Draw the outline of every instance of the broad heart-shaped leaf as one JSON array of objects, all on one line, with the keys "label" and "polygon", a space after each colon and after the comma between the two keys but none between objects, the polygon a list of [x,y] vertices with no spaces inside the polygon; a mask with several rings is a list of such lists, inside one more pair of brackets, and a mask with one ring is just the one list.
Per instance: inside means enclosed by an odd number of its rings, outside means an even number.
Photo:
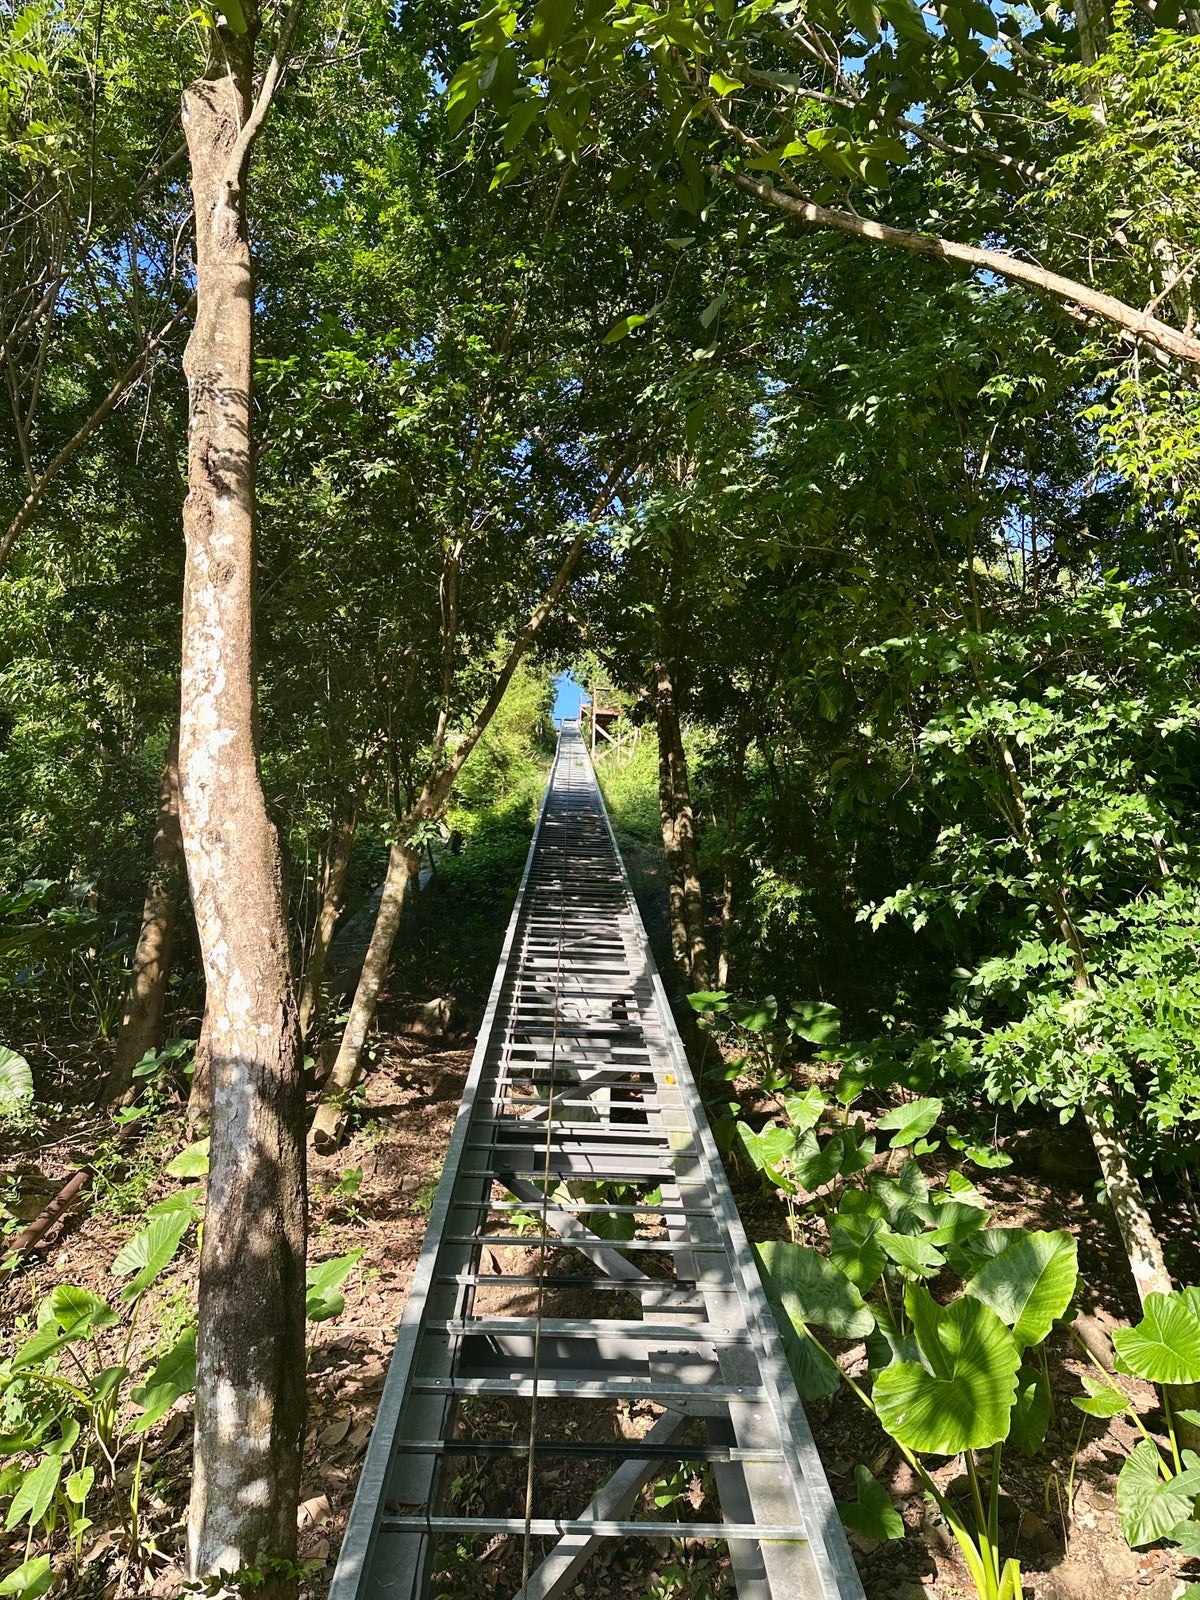
[{"label": "broad heart-shaped leaf", "polygon": [[37,1600],[48,1591],[55,1578],[49,1555],[39,1555],[21,1564],[0,1579],[0,1595],[13,1596],[18,1600]]},{"label": "broad heart-shaped leaf", "polygon": [[312,1321],[326,1320],[339,1314],[344,1307],[344,1298],[339,1291],[342,1285],[362,1256],[364,1250],[358,1249],[341,1256],[308,1268],[306,1275],[306,1317]]},{"label": "broad heart-shaped leaf", "polygon": [[902,1104],[878,1119],[876,1128],[881,1131],[894,1131],[889,1147],[894,1148],[912,1145],[915,1141],[924,1137],[936,1123],[942,1111],[942,1100],[934,1098],[923,1098]]},{"label": "broad heart-shaped leaf", "polygon": [[0,1112],[16,1109],[32,1100],[35,1094],[32,1073],[26,1058],[7,1047],[0,1045]]},{"label": "broad heart-shaped leaf", "polygon": [[204,1138],[182,1150],[164,1169],[167,1175],[182,1179],[203,1176],[209,1172],[210,1138]]},{"label": "broad heart-shaped leaf", "polygon": [[898,1442],[915,1451],[952,1455],[964,1450],[985,1448],[1007,1437],[1015,1397],[1020,1356],[1014,1337],[990,1308],[981,1301],[963,1297],[942,1308],[923,1287],[913,1285],[906,1294],[906,1304],[924,1364],[905,1362],[886,1367],[875,1380],[873,1401],[881,1423]]},{"label": "broad heart-shaped leaf", "polygon": [[1110,1418],[1126,1410],[1129,1404],[1125,1396],[1112,1386],[1085,1372],[1080,1378],[1087,1392],[1086,1397],[1071,1396],[1071,1404],[1085,1414],[1102,1418]]},{"label": "broad heart-shaped leaf", "polygon": [[129,1239],[113,1261],[110,1271],[116,1276],[137,1275],[122,1290],[121,1299],[128,1300],[143,1292],[173,1258],[191,1221],[190,1212],[180,1211],[161,1214],[154,1217],[147,1228]]},{"label": "broad heart-shaped leaf", "polygon": [[937,1203],[930,1203],[926,1209],[926,1217],[934,1231],[928,1235],[928,1241],[935,1245],[957,1244],[984,1227],[987,1214],[976,1205],[963,1201],[944,1199]]},{"label": "broad heart-shaped leaf", "polygon": [[1024,1365],[1019,1369],[1017,1393],[1011,1417],[1010,1438],[1025,1455],[1032,1458],[1040,1451],[1045,1441],[1050,1419],[1050,1398],[1044,1375],[1035,1367]]},{"label": "broad heart-shaped leaf", "polygon": [[761,1269],[772,1292],[793,1320],[822,1327],[838,1338],[862,1338],[873,1329],[874,1319],[854,1284],[829,1261],[810,1248],[784,1241],[771,1241],[756,1246]]},{"label": "broad heart-shaped leaf", "polygon": [[60,1283],[43,1300],[38,1310],[37,1322],[40,1329],[51,1325],[60,1332],[74,1336],[85,1332],[92,1327],[109,1327],[118,1321],[117,1315],[103,1298],[82,1287]]},{"label": "broad heart-shaped leaf", "polygon": [[815,1126],[826,1106],[826,1100],[817,1088],[811,1086],[802,1094],[784,1096],[784,1106],[792,1126],[797,1134]]},{"label": "broad heart-shaped leaf", "polygon": [[829,1258],[833,1265],[851,1281],[861,1294],[865,1294],[879,1278],[887,1261],[887,1255],[878,1236],[884,1224],[878,1219],[841,1211],[829,1223]]},{"label": "broad heart-shaped leaf", "polygon": [[936,1275],[945,1264],[946,1258],[929,1240],[923,1237],[885,1232],[880,1235],[880,1243],[890,1259],[907,1275],[923,1278]]},{"label": "broad heart-shaped leaf", "polygon": [[775,1022],[778,1012],[778,1005],[774,996],[768,995],[760,1001],[746,1001],[734,1002],[730,1009],[730,1013],[737,1024],[750,1032],[762,1032]]},{"label": "broad heart-shaped leaf", "polygon": [[873,1175],[870,1180],[870,1190],[884,1205],[890,1223],[896,1231],[907,1234],[916,1234],[923,1231],[928,1197],[928,1184],[917,1163],[909,1158],[903,1164],[895,1180],[879,1175]]},{"label": "broad heart-shaped leaf", "polygon": [[45,1513],[53,1498],[61,1476],[63,1459],[60,1455],[48,1455],[41,1463],[26,1474],[10,1505],[5,1526],[9,1531],[27,1519],[31,1527],[35,1526]]},{"label": "broad heart-shaped leaf", "polygon": [[840,1171],[845,1153],[845,1142],[841,1129],[834,1133],[820,1146],[814,1130],[808,1129],[796,1140],[791,1160],[794,1171],[805,1190],[812,1194],[832,1181]]},{"label": "broad heart-shaped leaf", "polygon": [[957,1273],[966,1280],[974,1277],[988,1261],[1000,1254],[1016,1241],[1027,1236],[1029,1230],[1021,1228],[985,1227],[956,1242],[947,1248],[948,1261]]},{"label": "broad heart-shaped leaf", "polygon": [[821,1048],[831,1044],[836,1039],[840,1029],[840,1015],[837,1008],[823,1002],[796,1002],[791,1006],[785,1019],[787,1027],[792,1033]]},{"label": "broad heart-shaped leaf", "polygon": [[965,1293],[988,1304],[1011,1329],[1020,1348],[1040,1343],[1047,1335],[1054,1321],[1065,1312],[1074,1293],[1077,1279],[1077,1245],[1074,1237],[1063,1231],[1030,1233],[1014,1242],[984,1265],[968,1282]]},{"label": "broad heart-shaped leaf", "polygon": [[841,1370],[817,1339],[803,1328],[794,1326],[780,1303],[769,1295],[779,1328],[785,1355],[799,1394],[803,1401],[814,1401],[836,1393],[842,1384]]},{"label": "broad heart-shaped leaf", "polygon": [[1190,1467],[1171,1479],[1164,1480],[1160,1467],[1161,1458],[1157,1447],[1149,1440],[1142,1440],[1136,1446],[1122,1467],[1117,1486],[1117,1508],[1125,1538],[1131,1547],[1136,1548],[1167,1536],[1176,1525],[1190,1517],[1195,1499],[1200,1492],[1200,1468]]},{"label": "broad heart-shaped leaf", "polygon": [[180,1397],[193,1389],[196,1382],[195,1329],[187,1329],[173,1348],[159,1362],[145,1383],[131,1391],[131,1398],[136,1405],[143,1408],[143,1415],[133,1423],[131,1433],[140,1433],[152,1426]]},{"label": "broad heart-shaped leaf", "polygon": [[902,1518],[895,1510],[887,1491],[874,1477],[866,1466],[859,1464],[853,1469],[858,1495],[856,1502],[838,1504],[837,1509],[843,1524],[863,1536],[881,1541],[904,1537],[905,1528]]},{"label": "broad heart-shaped leaf", "polygon": [[1200,1290],[1194,1288],[1169,1294],[1153,1293],[1146,1297],[1143,1320],[1132,1328],[1115,1330],[1113,1334],[1117,1370],[1134,1374],[1150,1382],[1172,1384],[1192,1384],[1200,1382]]}]

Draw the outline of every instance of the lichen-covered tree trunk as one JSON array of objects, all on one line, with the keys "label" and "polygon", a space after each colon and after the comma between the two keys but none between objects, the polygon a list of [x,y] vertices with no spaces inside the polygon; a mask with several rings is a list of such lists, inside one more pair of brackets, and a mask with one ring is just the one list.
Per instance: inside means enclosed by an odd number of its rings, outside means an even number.
[{"label": "lichen-covered tree trunk", "polygon": [[[211,1031],[211,1157],[199,1285],[194,1473],[189,1514],[188,1565],[193,1578],[294,1557],[304,1399],[305,1196],[302,1087],[279,844],[265,805],[259,767],[253,646],[255,489],[251,429],[253,291],[244,186],[258,12],[243,0],[244,34],[221,25],[211,76],[193,83],[183,94],[183,122],[191,163],[196,232],[197,314],[184,361],[190,407],[180,730],[181,822],[188,874],[204,966]],[[294,1592],[294,1581],[269,1580],[267,1593]]]},{"label": "lichen-covered tree trunk", "polygon": [[695,825],[686,755],[684,750],[673,676],[669,664],[661,661],[656,670],[656,709],[659,750],[660,807],[664,845],[670,870],[670,915],[673,952],[687,986],[694,991],[707,989],[710,981],[702,889],[700,879]]},{"label": "lichen-covered tree trunk", "polygon": [[152,866],[113,1063],[104,1083],[102,1098],[108,1104],[127,1104],[134,1093],[134,1069],[147,1053],[161,1049],[164,1042],[164,1014],[179,896],[185,877],[179,817],[178,732],[176,728],[169,745],[162,772],[156,828],[152,846]]},{"label": "lichen-covered tree trunk", "polygon": [[299,1017],[301,1039],[306,1040],[319,1019],[321,995],[329,952],[342,908],[348,871],[357,831],[358,816],[356,807],[335,826],[320,908],[300,990]]},{"label": "lichen-covered tree trunk", "polygon": [[391,846],[381,901],[344,1034],[309,1135],[317,1151],[336,1149],[345,1134],[348,1096],[361,1077],[361,1056],[388,970],[392,948],[401,920],[408,887],[420,872],[420,852],[398,841]]}]

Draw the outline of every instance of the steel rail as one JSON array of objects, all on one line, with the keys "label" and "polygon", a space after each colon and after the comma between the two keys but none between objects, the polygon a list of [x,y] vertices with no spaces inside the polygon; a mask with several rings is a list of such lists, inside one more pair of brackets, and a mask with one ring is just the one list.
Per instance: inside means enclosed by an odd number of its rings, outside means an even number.
[{"label": "steel rail", "polygon": [[[483,1556],[507,1577],[494,1592],[504,1600],[551,1600],[588,1591],[586,1565],[603,1543],[677,1537],[725,1545],[740,1600],[863,1600],[863,1592],[626,876],[587,752],[576,728],[563,729],[502,951],[331,1587],[330,1600],[423,1600],[436,1573],[443,1593],[457,1561]],[[706,1498],[695,1521],[656,1518],[644,1493],[685,1464],[706,1474]],[[475,1460],[475,1478],[464,1505],[455,1494]]]}]

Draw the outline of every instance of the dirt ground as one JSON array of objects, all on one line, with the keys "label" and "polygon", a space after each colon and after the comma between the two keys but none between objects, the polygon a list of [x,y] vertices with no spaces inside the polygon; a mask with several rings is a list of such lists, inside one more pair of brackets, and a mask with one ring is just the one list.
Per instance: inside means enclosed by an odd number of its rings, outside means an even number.
[{"label": "dirt ground", "polygon": [[[469,1039],[430,1041],[404,1032],[384,1013],[385,1036],[347,1144],[335,1156],[310,1160],[311,1260],[362,1250],[341,1315],[311,1327],[309,1407],[300,1521],[300,1558],[312,1566],[303,1591],[312,1600],[324,1600],[470,1060]],[[1135,1435],[1126,1420],[1087,1420],[1068,1403],[1088,1365],[1077,1343],[1059,1333],[1049,1347],[1056,1413],[1045,1452],[1033,1463],[1010,1449],[1004,1456],[1001,1509],[1003,1554],[1020,1556],[1028,1594],[1047,1600],[1170,1600],[1193,1573],[1169,1550],[1130,1553],[1121,1536],[1115,1508],[1115,1476]],[[886,1436],[848,1390],[807,1409],[836,1497],[853,1498],[853,1465],[863,1460],[890,1490],[908,1530],[903,1540],[882,1544],[851,1536],[868,1600],[948,1600],[973,1593],[957,1547]],[[1094,1202],[1087,1156],[1052,1134],[1017,1140],[1013,1168],[976,1175],[1000,1223],[1072,1230],[1080,1244],[1082,1326],[1093,1350],[1106,1360],[1108,1330],[1139,1313],[1115,1224]],[[177,1121],[164,1120],[106,1194],[80,1206],[54,1233],[38,1259],[0,1283],[0,1316],[5,1334],[27,1327],[40,1295],[64,1279],[112,1294],[109,1263],[138,1220],[129,1213],[178,1187],[160,1168],[189,1137]],[[713,1600],[732,1592],[724,1553],[693,1544],[644,1541],[589,1566],[574,1595],[644,1600],[666,1593],[692,1600]],[[162,1596],[178,1593],[183,1521],[189,1484],[190,1411],[182,1400],[150,1437],[148,1519],[162,1557],[140,1592]],[[31,1194],[53,1191],[103,1130],[91,1112],[64,1116],[34,1150],[1,1152],[6,1172],[23,1171]],[[443,1551],[438,1592],[459,1598],[511,1593],[521,1572],[518,1541],[498,1537],[479,1549]],[[654,1419],[655,1407],[641,1404],[541,1419],[583,1442],[639,1437]],[[457,1503],[479,1505],[499,1491],[519,1515],[524,1466],[467,1456],[453,1490]],[[538,1480],[539,1509],[577,1511],[601,1478],[596,1463],[574,1457]],[[154,1289],[142,1323],[156,1334],[187,1315],[195,1267],[193,1253]],[[127,1592],[108,1534],[94,1541],[82,1576],[57,1593],[108,1600]],[[735,1170],[735,1188],[751,1238],[783,1236],[783,1208]],[[716,1514],[711,1483],[703,1470],[683,1473],[666,1516],[709,1518]],[[468,1414],[461,1426],[483,1436],[527,1425],[492,1409]],[[1155,1432],[1154,1395],[1134,1380],[1118,1378]],[[1196,1249],[1192,1222],[1181,1214],[1166,1224],[1189,1260]],[[2,1571],[22,1558],[23,1540],[0,1534]],[[954,1493],[962,1458],[942,1463],[934,1476]],[[840,1354],[852,1370],[857,1353]]]}]

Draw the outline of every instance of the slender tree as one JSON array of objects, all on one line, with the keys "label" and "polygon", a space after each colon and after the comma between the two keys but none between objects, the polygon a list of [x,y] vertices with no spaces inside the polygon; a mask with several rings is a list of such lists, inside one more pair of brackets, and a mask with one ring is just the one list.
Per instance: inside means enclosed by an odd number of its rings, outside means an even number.
[{"label": "slender tree", "polygon": [[194,1475],[189,1518],[188,1569],[196,1577],[294,1553],[304,1395],[305,1190],[302,1084],[279,842],[266,808],[260,777],[254,651],[255,465],[251,436],[253,283],[247,200],[249,154],[287,64],[300,6],[293,3],[256,87],[255,57],[264,18],[252,0],[211,30],[211,52],[204,74],[184,91],[183,109],[196,221],[197,314],[184,362],[190,405],[180,728],[180,814],[186,860],[204,966],[211,1031],[211,1162],[200,1274]]}]

